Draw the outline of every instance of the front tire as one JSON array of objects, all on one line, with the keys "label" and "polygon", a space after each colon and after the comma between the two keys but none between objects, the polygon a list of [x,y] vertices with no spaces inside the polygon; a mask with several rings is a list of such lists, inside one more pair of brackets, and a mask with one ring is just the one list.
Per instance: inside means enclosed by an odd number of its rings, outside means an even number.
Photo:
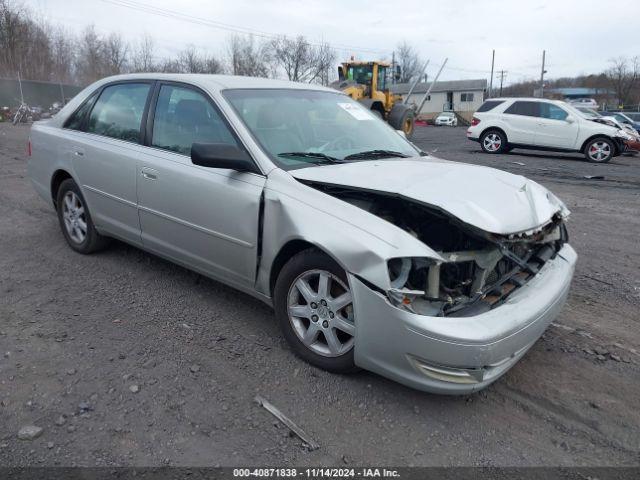
[{"label": "front tire", "polygon": [[77,252],[84,254],[92,253],[105,247],[109,240],[97,232],[92,221],[88,207],[78,186],[73,179],[67,179],[62,182],[58,190],[56,198],[56,203],[59,222],[65,239],[70,247]]},{"label": "front tire", "polygon": [[394,129],[403,131],[407,138],[411,138],[414,132],[415,122],[415,114],[413,110],[405,105],[398,103],[396,103],[392,108],[388,116],[388,122]]},{"label": "front tire", "polygon": [[349,373],[357,370],[354,361],[355,328],[352,298],[347,278],[343,269],[331,257],[316,249],[307,249],[293,256],[284,266],[278,276],[274,290],[274,304],[276,316],[285,338],[292,349],[297,355],[309,363],[325,370],[336,373]]},{"label": "front tire", "polygon": [[482,149],[485,153],[494,154],[506,153],[508,146],[506,136],[501,131],[497,130],[490,130],[482,134],[480,140],[480,144]]},{"label": "front tire", "polygon": [[598,137],[588,142],[583,152],[587,161],[595,163],[604,163],[609,162],[614,155],[615,151],[615,146],[612,141],[604,137]]}]

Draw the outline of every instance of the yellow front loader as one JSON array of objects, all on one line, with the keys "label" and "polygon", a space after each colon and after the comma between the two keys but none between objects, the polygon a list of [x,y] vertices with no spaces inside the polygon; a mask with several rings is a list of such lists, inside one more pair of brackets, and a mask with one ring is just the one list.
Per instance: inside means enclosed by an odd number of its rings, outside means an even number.
[{"label": "yellow front loader", "polygon": [[[331,86],[344,92],[357,101],[361,103],[385,120],[395,129],[403,131],[406,136],[410,137],[414,131],[415,111],[411,106],[404,104],[401,96],[391,93],[387,84],[390,79],[387,74],[390,67],[389,63],[377,61],[352,61],[341,63],[338,68],[339,80]],[[392,72],[396,76],[399,72]]]}]

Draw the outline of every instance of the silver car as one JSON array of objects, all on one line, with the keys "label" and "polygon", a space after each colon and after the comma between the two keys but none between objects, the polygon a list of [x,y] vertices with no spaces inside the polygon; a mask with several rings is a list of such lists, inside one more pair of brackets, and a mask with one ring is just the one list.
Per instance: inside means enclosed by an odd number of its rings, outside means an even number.
[{"label": "silver car", "polygon": [[33,124],[30,139],[29,175],[37,192],[55,207],[64,237],[72,249],[87,254],[102,248],[112,236],[244,291],[273,306],[284,335],[294,352],[310,363],[333,372],[350,372],[362,367],[418,389],[447,394],[466,393],[486,387],[513,366],[537,340],[564,305],[577,256],[567,241],[565,222],[569,211],[556,196],[531,180],[497,170],[446,161],[425,154],[365,108],[338,91],[311,85],[255,78],[203,75],[139,74],[106,78],[88,87],[51,119]]}]

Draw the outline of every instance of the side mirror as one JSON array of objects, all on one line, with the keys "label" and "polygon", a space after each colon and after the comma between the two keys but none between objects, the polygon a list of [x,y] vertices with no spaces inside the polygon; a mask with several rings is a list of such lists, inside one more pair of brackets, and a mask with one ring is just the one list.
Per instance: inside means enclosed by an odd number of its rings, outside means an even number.
[{"label": "side mirror", "polygon": [[575,118],[573,116],[569,115],[565,118],[565,121],[568,123],[573,123],[575,122]]},{"label": "side mirror", "polygon": [[218,168],[235,170],[241,172],[247,172],[260,173],[260,171],[246,152],[242,149],[234,145],[219,143],[193,143],[191,150],[191,159],[193,164],[205,167],[214,168]]},{"label": "side mirror", "polygon": [[399,80],[401,78],[402,74],[402,69],[400,65],[396,65],[394,74],[395,80]]},{"label": "side mirror", "polygon": [[339,81],[343,81],[345,79],[344,70],[342,66],[338,66],[338,77]]}]

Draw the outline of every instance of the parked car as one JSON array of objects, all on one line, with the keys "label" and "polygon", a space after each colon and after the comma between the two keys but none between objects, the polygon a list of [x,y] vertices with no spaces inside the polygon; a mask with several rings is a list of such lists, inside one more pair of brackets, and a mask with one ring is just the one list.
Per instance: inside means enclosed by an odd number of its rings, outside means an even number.
[{"label": "parked car", "polygon": [[449,126],[454,127],[458,125],[458,120],[454,112],[441,112],[435,119],[434,124],[437,126]]},{"label": "parked car", "polygon": [[637,123],[640,123],[640,112],[624,112],[625,115],[633,121]]},{"label": "parked car", "polygon": [[488,168],[440,160],[422,152],[367,109],[341,92],[315,85],[245,77],[166,74],[133,74],[106,78],[86,88],[55,116],[32,125],[28,173],[37,192],[56,209],[62,233],[70,248],[86,255],[106,246],[108,237],[117,238],[225,283],[272,305],[285,337],[293,351],[308,362],[333,372],[350,372],[362,367],[419,389],[443,393],[467,393],[486,387],[513,366],[538,339],[565,303],[577,256],[567,240],[567,207],[548,190],[527,178]]},{"label": "parked car", "polygon": [[617,112],[601,111],[600,114],[606,117],[612,117],[622,124],[628,126],[633,129],[637,132],[640,132],[640,122],[634,120],[624,112]]},{"label": "parked car", "polygon": [[591,98],[580,98],[578,99],[574,99],[569,101],[569,102],[572,106],[589,108],[598,110],[596,109],[600,108],[598,103],[595,99]]},{"label": "parked car", "polygon": [[477,110],[467,131],[467,138],[480,143],[483,152],[494,154],[505,153],[514,148],[519,148],[566,152],[582,152],[586,159],[591,162],[604,163],[625,150],[624,142],[633,138],[630,134],[621,129],[587,118],[570,105],[562,101],[533,98],[498,98],[488,100]]}]

